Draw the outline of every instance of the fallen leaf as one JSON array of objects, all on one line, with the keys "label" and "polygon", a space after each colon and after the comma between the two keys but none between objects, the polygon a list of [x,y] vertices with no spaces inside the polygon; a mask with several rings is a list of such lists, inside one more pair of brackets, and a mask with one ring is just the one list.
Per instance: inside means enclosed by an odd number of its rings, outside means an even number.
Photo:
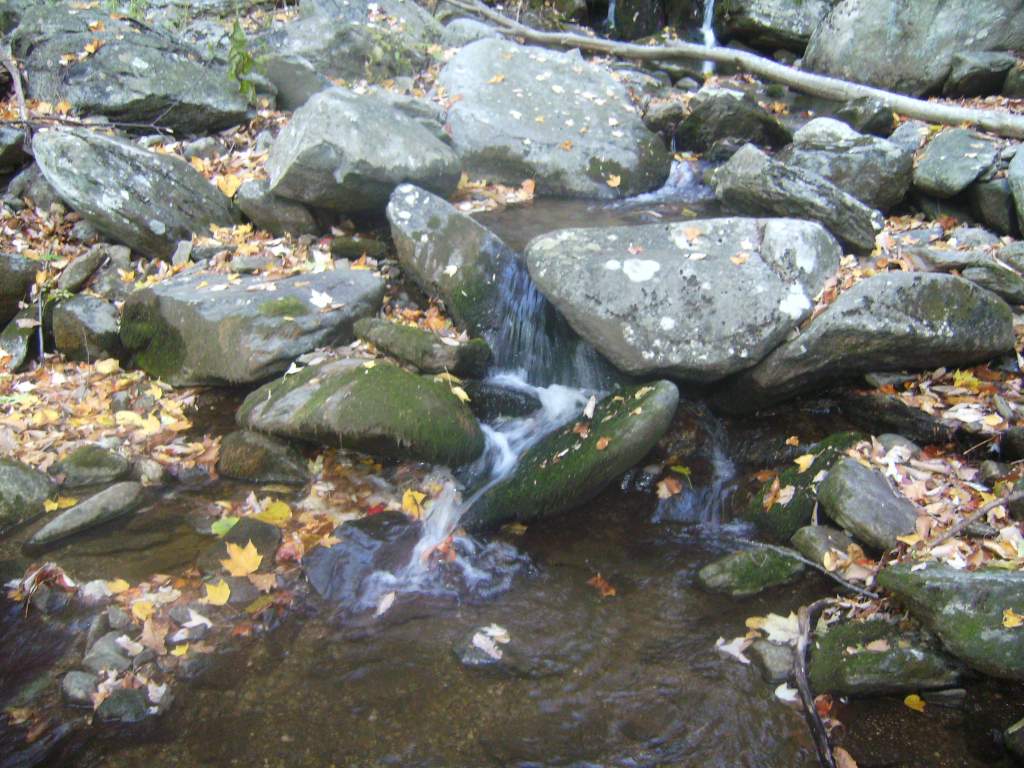
[{"label": "fallen leaf", "polygon": [[596,395],[591,395],[583,411],[583,416],[588,419],[592,419],[595,412],[597,401]]},{"label": "fallen leaf", "polygon": [[227,582],[222,579],[217,584],[205,583],[205,589],[206,594],[203,602],[210,605],[221,606],[227,604],[231,593],[230,588]]},{"label": "fallen leaf", "polygon": [[606,180],[606,184],[611,188],[618,188],[621,183],[621,177],[617,175],[610,175]]},{"label": "fallen leaf", "polygon": [[129,583],[122,579],[114,579],[106,582],[107,589],[113,594],[119,594],[127,591],[130,587]]},{"label": "fallen leaf", "polygon": [[258,597],[245,607],[245,612],[251,616],[256,616],[273,604],[274,598],[270,594],[265,594]]},{"label": "fallen leaf", "polygon": [[244,577],[256,571],[259,567],[263,559],[250,539],[244,548],[230,542],[226,543],[228,558],[220,561],[221,565],[234,577]]},{"label": "fallen leaf", "polygon": [[785,444],[789,446],[798,446],[800,443],[799,436],[793,435],[786,439]]},{"label": "fallen leaf", "polygon": [[751,664],[750,659],[745,656],[743,652],[752,642],[751,638],[742,637],[738,637],[727,643],[723,638],[719,637],[715,644],[715,649],[720,653],[729,656],[746,665]]},{"label": "fallen leaf", "polygon": [[141,643],[146,647],[161,655],[166,654],[165,638],[170,628],[170,624],[169,620],[161,620],[151,619],[145,620],[141,637]]},{"label": "fallen leaf", "polygon": [[94,366],[95,371],[104,375],[110,375],[120,370],[120,366],[118,360],[111,358],[106,358],[96,362]]},{"label": "fallen leaf", "polygon": [[422,503],[426,498],[426,494],[412,489],[408,489],[403,493],[402,504],[403,512],[414,519],[421,519],[424,510]]},{"label": "fallen leaf", "polygon": [[909,708],[917,712],[922,713],[925,711],[926,704],[920,696],[916,694],[910,694],[904,698],[904,705]]},{"label": "fallen leaf", "polygon": [[269,592],[274,589],[277,583],[277,577],[275,573],[257,574],[253,573],[248,576],[248,580],[262,592]]},{"label": "fallen leaf", "polygon": [[798,617],[792,612],[786,617],[771,613],[764,617],[756,616],[748,618],[744,623],[748,628],[757,630],[764,633],[770,642],[788,645],[795,645],[800,635]]},{"label": "fallen leaf", "polygon": [[216,181],[216,185],[225,196],[229,198],[233,198],[242,184],[241,178],[234,174],[226,174],[217,177]]},{"label": "fallen leaf", "polygon": [[211,532],[217,536],[222,537],[228,533],[238,522],[240,518],[236,516],[226,516],[215,521],[211,526]]},{"label": "fallen leaf", "polygon": [[661,499],[667,499],[679,494],[682,490],[682,482],[676,478],[671,476],[667,476],[657,484],[657,496]]},{"label": "fallen leaf", "polygon": [[836,768],[859,768],[857,763],[851,755],[843,747],[835,747],[833,751],[833,757],[836,764]]},{"label": "fallen leaf", "polygon": [[292,511],[288,504],[279,500],[275,500],[269,504],[259,513],[253,516],[254,518],[263,522],[279,527],[284,527],[292,517]]},{"label": "fallen leaf", "polygon": [[602,598],[611,597],[617,595],[615,588],[599,573],[587,581],[588,585],[596,589]]},{"label": "fallen leaf", "polygon": [[800,701],[799,693],[797,689],[790,687],[787,683],[782,683],[774,691],[775,697],[781,701],[792,704]]},{"label": "fallen leaf", "polygon": [[154,604],[146,600],[139,600],[132,604],[131,611],[133,616],[140,621],[144,622],[152,616],[154,612]]},{"label": "fallen leaf", "polygon": [[76,498],[61,496],[55,499],[48,499],[44,501],[44,509],[48,512],[65,509],[75,506],[78,502]]},{"label": "fallen leaf", "polygon": [[482,651],[493,659],[498,660],[502,659],[503,653],[496,643],[494,639],[485,633],[477,631],[473,636],[471,641],[472,645]]},{"label": "fallen leaf", "polygon": [[1004,609],[1002,623],[1005,628],[1010,629],[1021,627],[1024,623],[1024,615],[1018,613],[1011,608]]},{"label": "fallen leaf", "polygon": [[807,471],[813,463],[816,458],[814,454],[805,454],[794,459],[794,462],[798,467],[800,473]]},{"label": "fallen leaf", "polygon": [[171,655],[177,657],[182,657],[186,655],[189,649],[189,644],[188,642],[175,646],[170,652]]},{"label": "fallen leaf", "polygon": [[498,84],[502,83],[505,79],[505,75],[499,73],[491,77],[487,82],[489,84]]},{"label": "fallen leaf", "polygon": [[607,437],[600,437],[596,442],[595,446],[596,450],[601,451],[606,449],[610,443],[610,439]]},{"label": "fallen leaf", "polygon": [[731,257],[730,256],[730,260],[735,266],[740,266],[744,264],[749,260],[750,254],[746,253],[740,253],[736,255]]},{"label": "fallen leaf", "polygon": [[470,402],[470,397],[466,391],[462,387],[458,386],[452,386],[450,389],[451,393],[464,403]]},{"label": "fallen leaf", "polygon": [[390,609],[394,603],[396,598],[396,593],[393,591],[385,594],[379,601],[375,612],[375,616],[378,617],[382,615]]}]

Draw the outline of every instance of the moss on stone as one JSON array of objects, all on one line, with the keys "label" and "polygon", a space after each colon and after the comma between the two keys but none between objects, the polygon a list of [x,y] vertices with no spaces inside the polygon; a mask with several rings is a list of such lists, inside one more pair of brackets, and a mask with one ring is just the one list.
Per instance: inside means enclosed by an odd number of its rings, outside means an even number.
[{"label": "moss on stone", "polygon": [[737,597],[753,595],[771,587],[790,582],[803,572],[805,566],[798,560],[769,549],[754,549],[756,550],[734,552],[707,565],[698,572],[698,579],[703,588]]},{"label": "moss on stone", "polygon": [[180,332],[161,317],[157,297],[147,289],[134,294],[125,304],[122,314],[120,331],[121,341],[131,354],[134,364],[152,376],[164,379],[172,379],[180,370],[186,358],[186,346]]},{"label": "moss on stone", "polygon": [[310,309],[307,303],[300,299],[294,296],[284,296],[284,297],[272,299],[264,302],[260,305],[258,310],[260,314],[269,317],[295,317],[304,315],[309,313]]}]

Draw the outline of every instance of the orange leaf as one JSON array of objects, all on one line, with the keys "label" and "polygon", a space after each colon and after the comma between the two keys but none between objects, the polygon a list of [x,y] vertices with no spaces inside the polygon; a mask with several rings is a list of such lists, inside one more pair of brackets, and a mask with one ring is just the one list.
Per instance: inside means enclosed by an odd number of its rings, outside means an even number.
[{"label": "orange leaf", "polygon": [[617,594],[615,588],[599,573],[587,581],[588,585],[596,589],[602,598],[614,596]]}]

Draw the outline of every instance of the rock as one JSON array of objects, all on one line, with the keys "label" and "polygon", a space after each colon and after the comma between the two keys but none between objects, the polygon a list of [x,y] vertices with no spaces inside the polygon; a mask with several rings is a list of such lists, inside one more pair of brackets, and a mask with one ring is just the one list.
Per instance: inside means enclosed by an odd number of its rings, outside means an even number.
[{"label": "rock", "polygon": [[931,127],[926,122],[915,120],[908,120],[897,127],[888,138],[890,142],[911,153],[916,153],[928,140],[932,135]]},{"label": "rock", "polygon": [[676,146],[681,150],[705,153],[717,142],[726,139],[736,139],[740,144],[749,143],[770,148],[779,148],[789,143],[792,138],[791,132],[779,122],[778,118],[760,106],[752,96],[734,90],[705,86],[692,100],[690,113],[680,124],[675,134]]},{"label": "rock", "polygon": [[31,156],[26,153],[24,149],[25,134],[24,130],[3,125],[0,129],[0,174],[7,174],[15,172],[31,161]]},{"label": "rock", "polygon": [[665,25],[665,11],[661,0],[618,0],[610,13],[614,34],[617,39],[631,41],[658,33]]},{"label": "rock", "polygon": [[488,38],[501,38],[500,34],[494,27],[474,19],[466,18],[456,18],[446,24],[442,36],[442,45],[447,48],[460,48],[478,40]]},{"label": "rock", "polygon": [[877,549],[887,550],[897,546],[897,536],[914,534],[917,515],[917,507],[904,497],[894,492],[884,474],[864,466],[855,460],[847,458],[837,463],[818,487],[818,499],[825,514],[859,540]]},{"label": "rock", "polygon": [[[867,394],[847,393],[840,402],[843,415],[859,428],[870,434],[879,434],[888,430],[897,431],[902,435],[922,445],[937,444],[958,441],[966,434],[954,424],[948,423],[939,416],[927,413],[905,403],[896,395],[873,392]],[[964,448],[976,443],[977,439],[970,439]]]},{"label": "rock", "polygon": [[968,52],[953,54],[950,72],[943,86],[943,94],[947,96],[960,97],[986,96],[1000,93],[1008,72],[1016,65],[1016,58],[1011,54],[1003,52]]},{"label": "rock", "polygon": [[758,639],[753,641],[746,653],[759,669],[765,682],[771,685],[777,685],[787,681],[792,677],[794,649],[788,645],[777,644],[764,639]]},{"label": "rock", "polygon": [[1004,741],[1010,753],[1016,756],[1020,760],[1024,760],[1024,719],[1021,719],[1009,727],[1004,734]]},{"label": "rock", "polygon": [[688,381],[711,382],[753,365],[772,350],[811,313],[813,298],[837,269],[841,252],[835,240],[817,223],[787,219],[752,219],[724,218],[638,226],[561,230],[534,239],[525,254],[531,277],[539,289],[581,335],[622,371],[635,375],[661,374]]},{"label": "rock", "polygon": [[1024,67],[1019,63],[1007,72],[1002,91],[1003,95],[1012,98],[1024,98]]},{"label": "rock", "polygon": [[18,372],[34,357],[38,354],[38,330],[37,311],[35,306],[29,306],[19,312],[0,332],[0,372]]},{"label": "rock", "polygon": [[352,270],[339,265],[332,271],[299,275],[275,281],[272,293],[252,288],[266,283],[262,277],[242,277],[231,281],[224,275],[194,269],[132,294],[124,305],[121,324],[121,338],[137,366],[173,385],[212,384],[240,384],[260,382],[284,371],[297,357],[318,347],[345,344],[352,340],[354,321],[377,312],[383,296],[383,281],[367,270]]},{"label": "rock", "polygon": [[999,148],[997,143],[976,132],[966,129],[954,128],[942,131],[929,143],[920,155],[914,168],[913,183],[918,190],[939,198],[949,198],[963,191],[985,171],[995,163]]},{"label": "rock", "polygon": [[625,88],[613,78],[608,70],[585,61],[578,52],[560,53],[540,48],[519,46],[506,40],[482,39],[463,48],[447,63],[437,81],[455,101],[448,110],[446,127],[466,171],[474,177],[517,186],[525,179],[534,179],[538,195],[615,199],[658,188],[668,176],[671,158],[660,138],[646,128],[629,101]]},{"label": "rock", "polygon": [[371,213],[383,211],[394,188],[404,182],[410,182],[445,196],[455,191],[460,175],[459,161],[452,149],[438,137],[439,123],[433,131],[422,120],[409,115],[410,104],[375,90],[361,95],[341,88],[332,88],[315,95],[294,114],[273,145],[267,163],[270,191],[279,196],[317,207],[345,213]]},{"label": "rock", "polygon": [[1011,304],[1024,304],[1024,276],[993,255],[987,247],[971,250],[952,250],[933,247],[919,246],[906,249],[908,253],[929,269],[946,272],[955,270],[964,278],[996,294]]},{"label": "rock", "polygon": [[28,540],[26,547],[36,550],[47,549],[69,537],[133,512],[141,506],[144,500],[144,488],[139,483],[127,481],[115,484],[62,512],[40,529]]},{"label": "rock", "polygon": [[463,388],[470,397],[469,407],[481,422],[488,423],[500,418],[522,418],[536,412],[542,407],[542,403],[533,393],[488,381],[470,381],[463,382]]},{"label": "rock", "polygon": [[928,563],[923,565],[897,564],[884,568],[878,574],[877,585],[891,592],[910,611],[911,615],[936,634],[947,651],[977,670],[994,677],[1024,681],[1024,634],[1018,629],[1003,626],[1003,613],[1007,608],[1018,604],[1024,591],[1024,573],[992,569],[958,570],[944,564]]},{"label": "rock", "polygon": [[415,367],[424,373],[437,373],[448,372],[459,377],[480,377],[485,370],[491,355],[490,348],[485,340],[477,338],[462,342],[444,343],[450,340],[414,326],[405,326],[386,320],[375,318],[364,318],[356,323],[355,330],[357,337],[372,344],[380,350]]},{"label": "rock", "polygon": [[225,436],[222,441],[217,466],[218,474],[235,479],[259,483],[278,483],[302,485],[308,481],[309,475],[304,458],[287,443],[259,433],[248,431],[235,431]]},{"label": "rock", "polygon": [[[77,114],[106,116],[113,120],[161,124],[183,134],[220,130],[244,121],[249,106],[225,68],[203,61],[194,50],[175,42],[175,38],[125,17],[113,18],[103,9],[71,11],[61,6],[42,3],[26,14],[11,38],[14,55],[26,70],[29,97],[53,103],[69,102]],[[96,44],[93,54],[77,58],[74,54]],[[64,63],[70,52],[71,63]]]},{"label": "rock", "polygon": [[33,145],[37,164],[62,199],[104,234],[147,256],[159,258],[169,257],[178,241],[209,232],[210,225],[230,225],[236,220],[230,201],[191,166],[182,160],[143,149],[127,141],[82,129],[49,129],[35,135]]},{"label": "rock", "polygon": [[130,471],[130,462],[123,456],[93,444],[77,448],[54,465],[53,472],[63,477],[62,484],[63,488],[74,488],[105,483],[113,483],[126,477]]},{"label": "rock", "polygon": [[106,699],[104,699],[96,710],[96,716],[102,722],[136,723],[142,720],[147,716],[149,707],[145,688],[115,688]]},{"label": "rock", "polygon": [[54,493],[55,487],[47,476],[14,459],[0,457],[0,536],[11,528],[22,523],[31,521],[44,513],[44,502]]},{"label": "rock", "polygon": [[92,696],[96,693],[99,680],[97,675],[77,670],[72,670],[65,675],[61,682],[61,690],[64,701],[72,705],[92,707]]},{"label": "rock", "polygon": [[[835,112],[834,118],[843,122],[862,134],[870,134],[885,138],[891,136],[897,123],[895,114],[891,108],[879,100],[869,97],[861,97],[847,102]],[[910,151],[916,151],[916,146]]]},{"label": "rock", "polygon": [[82,664],[86,669],[98,675],[108,670],[118,672],[124,672],[130,668],[131,662],[123,648],[116,641],[123,633],[119,631],[112,631],[105,634],[89,647],[83,659]]},{"label": "rock", "polygon": [[6,254],[0,254],[0,329],[15,317],[19,310],[19,303],[27,298],[29,288],[33,285],[37,268],[36,262],[15,254]]},{"label": "rock", "polygon": [[847,247],[859,253],[868,253],[874,248],[875,234],[881,227],[881,215],[820,176],[778,162],[751,145],[746,145],[714,174],[715,195],[729,208],[747,215],[804,218],[820,222]]},{"label": "rock", "polygon": [[92,296],[80,295],[56,304],[53,314],[53,335],[56,348],[68,359],[89,362],[104,358],[119,357],[124,353],[118,331],[119,313],[112,303]]},{"label": "rock", "polygon": [[760,548],[755,550],[734,552],[710,563],[699,570],[697,580],[702,587],[710,591],[727,594],[733,597],[744,597],[756,594],[772,587],[791,582],[805,570],[805,566],[798,560],[771,549]]},{"label": "rock", "polygon": [[876,137],[861,135],[843,123],[829,118],[817,118],[806,124],[794,134],[792,143],[776,156],[776,160],[789,166],[822,176],[840,189],[856,198],[869,207],[887,211],[900,203],[909,189],[913,173],[913,156],[891,142]]},{"label": "rock", "polygon": [[862,622],[845,622],[831,627],[824,634],[816,633],[808,668],[811,689],[817,693],[830,693],[837,696],[871,696],[909,693],[954,687],[958,684],[960,675],[956,665],[918,633],[902,633],[897,625],[881,620],[871,620]]},{"label": "rock", "polygon": [[840,0],[812,33],[804,59],[806,68],[838,77],[916,96],[937,90],[946,81],[955,54],[979,51],[1020,49],[1024,44],[1024,10],[1016,0],[981,0],[971,3],[947,2],[940,0]]},{"label": "rock", "polygon": [[265,230],[276,236],[288,234],[295,236],[306,234],[316,234],[319,229],[312,214],[305,206],[278,196],[269,191],[269,183],[265,180],[251,180],[242,184],[233,199],[239,209],[257,228]]},{"label": "rock", "polygon": [[887,453],[895,448],[898,448],[905,452],[908,457],[913,458],[918,458],[922,451],[919,445],[914,442],[903,435],[890,433],[884,433],[877,436],[878,442]]},{"label": "rock", "polygon": [[1007,177],[1014,200],[1018,223],[1024,228],[1024,151],[1018,151],[1008,167]]},{"label": "rock", "polygon": [[1000,450],[1002,458],[1006,461],[1011,462],[1016,462],[1024,460],[1024,427],[1020,426],[1016,426],[1008,429],[1002,434],[1000,442]]},{"label": "rock", "polygon": [[853,544],[853,540],[842,531],[823,525],[807,525],[799,529],[793,536],[791,540],[792,547],[806,558],[820,564],[828,553],[833,550],[846,555],[849,546]]},{"label": "rock", "polygon": [[110,255],[110,251],[119,251],[112,260],[125,261],[130,261],[130,250],[123,246],[115,246],[104,244],[97,244],[81,255],[72,260],[62,272],[58,278],[58,288],[74,293],[82,289]]},{"label": "rock", "polygon": [[585,438],[569,424],[556,430],[524,453],[509,478],[487,490],[465,514],[460,522],[467,530],[477,531],[495,528],[511,519],[523,522],[554,515],[585,503],[599,493],[625,471],[642,460],[670,425],[678,403],[678,390],[670,381],[660,381],[650,385],[629,387],[606,397],[598,403]]},{"label": "rock", "polygon": [[281,528],[251,517],[241,517],[237,523],[218,541],[206,549],[196,561],[196,566],[206,573],[224,573],[221,561],[230,557],[226,544],[231,544],[244,548],[251,542],[261,558],[257,572],[262,573],[272,572],[275,564],[275,556],[282,540]]},{"label": "rock", "polygon": [[342,235],[333,237],[331,241],[331,254],[336,259],[344,258],[354,261],[365,255],[371,258],[380,259],[385,257],[388,251],[387,245],[379,240],[361,236],[357,234],[352,236],[346,236]]},{"label": "rock", "polygon": [[967,190],[972,214],[989,228],[1002,235],[1016,236],[1021,233],[1019,221],[1016,211],[1012,190],[1009,180],[1005,178],[999,178],[986,181],[978,181],[971,185]]},{"label": "rock", "polygon": [[19,201],[27,201],[34,207],[47,212],[54,205],[62,202],[60,197],[41,172],[37,164],[33,163],[17,174],[8,184],[5,199],[10,206],[12,198]]},{"label": "rock", "polygon": [[339,359],[319,365],[309,366],[298,373],[265,385],[248,396],[239,409],[237,420],[242,426],[288,438],[337,444],[344,448],[379,455],[456,465],[470,462],[483,451],[484,440],[478,424],[470,411],[447,386],[428,377],[409,373],[390,363]]},{"label": "rock", "polygon": [[738,38],[749,45],[771,51],[781,48],[799,53],[803,52],[814,30],[835,3],[835,0],[802,0],[796,3],[789,0],[725,0],[716,4],[714,19],[716,31],[724,38]]},{"label": "rock", "polygon": [[715,395],[716,405],[731,412],[745,412],[840,379],[870,372],[970,365],[996,356],[1013,347],[1012,314],[1003,300],[968,281],[950,275],[911,273],[888,273],[870,277],[844,293],[792,341],[784,343],[753,368],[741,373]]},{"label": "rock", "polygon": [[260,60],[264,75],[277,89],[276,105],[279,110],[295,111],[305,104],[313,95],[329,88],[333,85],[329,78],[317,71],[313,64],[301,55],[285,53],[269,53]]}]

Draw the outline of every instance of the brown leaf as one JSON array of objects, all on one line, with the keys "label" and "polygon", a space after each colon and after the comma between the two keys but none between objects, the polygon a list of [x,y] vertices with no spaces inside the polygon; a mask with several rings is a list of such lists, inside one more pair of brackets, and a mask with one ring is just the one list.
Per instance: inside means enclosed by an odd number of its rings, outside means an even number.
[{"label": "brown leaf", "polygon": [[596,450],[601,451],[605,450],[610,443],[610,439],[607,437],[600,437],[596,442],[595,446]]},{"label": "brown leaf", "polygon": [[163,655],[167,653],[165,643],[165,639],[170,627],[170,621],[165,619],[156,619],[150,618],[145,621],[140,641],[144,646],[152,650],[159,655]]},{"label": "brown leaf", "polygon": [[843,747],[834,747],[833,754],[837,768],[858,768],[858,764],[850,754]]},{"label": "brown leaf", "polygon": [[587,584],[597,590],[602,598],[612,597],[616,595],[616,589],[599,573],[587,581]]}]

